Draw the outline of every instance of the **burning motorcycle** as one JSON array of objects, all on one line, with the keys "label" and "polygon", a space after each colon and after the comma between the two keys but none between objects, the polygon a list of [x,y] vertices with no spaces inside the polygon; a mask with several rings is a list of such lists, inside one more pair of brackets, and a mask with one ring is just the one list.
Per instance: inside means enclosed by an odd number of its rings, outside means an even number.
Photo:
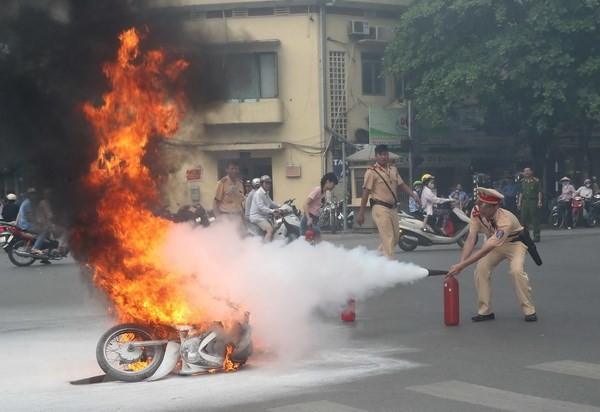
[{"label": "burning motorcycle", "polygon": [[[295,199],[288,199],[279,209],[279,213],[271,218],[274,230],[273,235],[273,240],[283,240],[287,243],[294,241],[300,237],[300,212],[293,203]],[[247,227],[247,233],[251,236],[264,237],[265,233],[257,224],[249,223]]]},{"label": "burning motorcycle", "polygon": [[456,207],[449,209],[451,207],[444,204],[438,208],[447,211],[439,214],[443,217],[436,219],[440,224],[428,225],[427,231],[422,231],[423,222],[414,216],[402,211],[398,212],[399,218],[399,227],[400,235],[398,244],[403,251],[412,251],[418,246],[429,246],[443,244],[451,244],[456,243],[461,247],[463,247],[468,236],[470,227],[470,218],[463,211]]},{"label": "burning motorcycle", "polygon": [[244,365],[253,351],[248,313],[246,313],[243,322],[238,322],[232,331],[226,331],[220,322],[216,322],[206,327],[199,325],[185,325],[173,326],[157,325],[153,326],[130,323],[119,324],[106,331],[99,340],[96,349],[96,356],[98,364],[107,375],[115,379],[128,382],[134,382],[144,380],[153,381],[161,378],[172,372],[183,375],[190,375],[221,370],[232,371]]},{"label": "burning motorcycle", "polygon": [[37,238],[36,234],[22,230],[16,226],[3,222],[0,226],[0,244],[8,255],[9,259],[15,266],[22,267],[30,266],[37,260],[60,260],[66,257],[69,252],[69,248],[59,248],[59,242],[54,239],[46,239],[40,248],[44,250],[49,250],[47,254],[32,254],[30,251]]}]

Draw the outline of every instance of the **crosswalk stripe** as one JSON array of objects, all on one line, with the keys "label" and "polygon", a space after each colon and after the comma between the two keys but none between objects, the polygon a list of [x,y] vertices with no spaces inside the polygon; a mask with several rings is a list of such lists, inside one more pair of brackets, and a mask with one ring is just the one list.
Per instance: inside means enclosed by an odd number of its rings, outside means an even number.
[{"label": "crosswalk stripe", "polygon": [[457,381],[446,381],[437,383],[406,388],[407,389],[426,394],[442,398],[509,411],[548,412],[569,412],[573,411],[584,412],[600,412],[600,408],[592,406],[526,395]]},{"label": "crosswalk stripe", "polygon": [[271,408],[267,410],[270,412],[367,412],[364,410],[351,407],[344,405],[323,400],[324,401],[318,401],[302,403],[281,407]]},{"label": "crosswalk stripe", "polygon": [[593,379],[600,380],[600,365],[598,364],[567,360],[558,361],[539,364],[535,365],[527,366],[529,368],[552,372]]}]

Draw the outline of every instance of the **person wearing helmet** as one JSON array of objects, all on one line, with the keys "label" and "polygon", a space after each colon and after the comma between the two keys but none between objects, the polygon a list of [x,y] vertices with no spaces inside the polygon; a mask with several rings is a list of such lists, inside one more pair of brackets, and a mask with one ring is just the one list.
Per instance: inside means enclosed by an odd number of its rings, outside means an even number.
[{"label": "person wearing helmet", "polygon": [[252,203],[252,200],[256,192],[260,187],[260,178],[253,178],[251,182],[252,189],[251,190],[246,196],[245,207],[245,218],[248,223],[250,220],[249,215],[250,217],[250,211]]},{"label": "person wearing helmet", "polygon": [[365,174],[360,209],[355,220],[360,225],[364,224],[366,204],[370,196],[372,218],[378,229],[381,244],[380,248],[388,259],[395,260],[395,250],[399,237],[399,222],[397,210],[397,199],[396,195],[398,188],[402,189],[408,196],[413,198],[417,203],[421,202],[418,195],[402,180],[395,165],[389,163],[389,150],[386,144],[375,145],[375,164],[367,170]]},{"label": "person wearing helmet", "polygon": [[587,212],[589,212],[590,201],[588,200],[592,199],[593,195],[592,182],[590,178],[584,180],[584,184],[576,190],[575,195],[579,195],[585,199],[584,203],[584,207]]},{"label": "person wearing helmet", "polygon": [[[504,195],[493,189],[477,187],[477,202],[471,213],[471,224],[469,234],[462,251],[460,262],[449,267],[448,276],[454,276],[473,263],[477,263],[474,275],[475,284],[478,298],[477,315],[470,318],[474,322],[488,321],[495,319],[491,301],[491,277],[493,269],[503,260],[507,260],[509,265],[509,272],[516,294],[518,301],[526,322],[537,322],[536,310],[532,301],[531,291],[528,275],[524,269],[524,261],[529,247],[521,239],[522,233],[526,232],[517,217],[509,211],[500,207],[500,203],[504,199]],[[479,233],[483,233],[487,237],[481,249],[474,251]]]},{"label": "person wearing helmet", "polygon": [[[435,188],[435,177],[429,174],[424,174],[421,179],[423,183],[424,187],[421,196],[421,203],[422,207],[425,212],[425,216],[421,230],[424,231],[428,231],[427,224],[430,219],[433,215],[433,204],[440,204],[453,201],[452,199],[436,197],[433,191]],[[435,228],[435,224],[432,226]]]},{"label": "person wearing helmet", "polygon": [[266,232],[264,238],[266,242],[270,242],[272,240],[273,232],[273,226],[270,219],[271,215],[279,211],[280,205],[272,201],[269,194],[272,186],[272,181],[271,177],[267,175],[263,175],[260,179],[260,186],[253,196],[249,217],[251,223],[258,225],[263,230]]},{"label": "person wearing helmet", "polygon": [[[575,187],[571,183],[571,181],[569,177],[566,176],[560,179],[561,185],[561,193],[558,197],[558,200],[566,200],[570,201],[573,197],[576,191]],[[566,212],[567,228],[568,230],[572,229],[572,211],[570,206],[566,208]]]},{"label": "person wearing helmet", "polygon": [[541,180],[533,175],[532,168],[528,166],[523,168],[523,177],[520,183],[520,189],[517,202],[517,209],[521,211],[521,222],[527,229],[531,224],[533,227],[533,236],[534,242],[539,242],[541,239],[540,211],[543,205],[543,188]]},{"label": "person wearing helmet", "polygon": [[[420,220],[424,219],[423,211],[420,204],[419,204],[411,197],[409,200],[409,213],[416,218]],[[420,197],[422,192],[423,184],[421,180],[417,180],[413,182],[413,191]]]},{"label": "person wearing helmet", "polygon": [[576,190],[575,195],[579,195],[586,199],[591,199],[593,196],[593,190],[591,186],[591,182],[592,183],[590,179],[585,179],[583,185]]},{"label": "person wearing helmet", "polygon": [[233,160],[229,160],[226,170],[227,175],[218,181],[215,191],[215,195],[213,201],[213,212],[216,218],[222,215],[229,215],[240,218],[243,216],[243,206],[245,201],[243,181],[238,178],[239,172],[239,164]]},{"label": "person wearing helmet", "polygon": [[332,172],[328,172],[320,179],[320,186],[315,187],[308,195],[303,207],[304,212],[301,219],[300,226],[300,233],[304,236],[310,227],[314,233],[314,241],[318,243],[321,239],[321,232],[318,226],[319,211],[325,200],[326,191],[331,190],[337,185],[338,181],[337,176]]},{"label": "person wearing helmet", "polygon": [[17,217],[19,209],[19,204],[16,203],[17,198],[15,194],[11,193],[6,196],[6,201],[2,209],[2,220],[6,222],[14,222]]}]

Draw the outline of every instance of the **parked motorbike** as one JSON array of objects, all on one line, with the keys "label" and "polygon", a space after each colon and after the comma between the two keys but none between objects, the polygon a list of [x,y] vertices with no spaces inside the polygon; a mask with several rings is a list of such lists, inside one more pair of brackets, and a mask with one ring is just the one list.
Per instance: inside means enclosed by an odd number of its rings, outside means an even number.
[{"label": "parked motorbike", "polygon": [[418,246],[429,246],[443,244],[451,244],[456,243],[461,247],[463,247],[468,236],[470,227],[470,219],[464,212],[448,203],[439,205],[438,209],[447,211],[445,225],[443,216],[439,217],[433,227],[428,224],[427,231],[422,231],[423,222],[414,216],[403,211],[399,212],[399,226],[400,236],[398,244],[403,251],[412,251]]},{"label": "parked motorbike", "polygon": [[57,240],[53,239],[46,239],[40,249],[50,251],[46,254],[42,255],[30,253],[31,249],[37,238],[37,235],[23,230],[15,226],[8,223],[0,223],[0,245],[8,255],[10,261],[15,265],[19,267],[31,266],[37,260],[60,260],[66,257],[69,252],[69,248],[65,248],[59,249],[59,244]]},{"label": "parked motorbike", "polygon": [[346,220],[347,228],[353,228],[354,212],[350,211],[345,218],[343,211],[343,205],[341,201],[333,201],[328,203],[320,209],[318,225],[322,231],[331,231],[332,235],[338,231],[343,229],[344,225],[344,220]]},{"label": "parked motorbike", "polygon": [[176,326],[156,325],[152,326],[133,323],[119,324],[106,331],[99,340],[96,349],[96,356],[98,364],[107,375],[115,379],[128,382],[146,380],[151,381],[159,379],[172,372],[184,375],[189,375],[216,370],[234,370],[245,364],[253,351],[249,321],[249,316],[246,312],[244,320],[238,323],[234,331],[226,332],[221,323],[216,322],[208,327],[184,325]]},{"label": "parked motorbike", "polygon": [[[282,240],[288,243],[292,242],[300,237],[300,212],[293,203],[295,199],[290,199],[285,201],[283,205],[279,209],[279,213],[275,216],[271,216],[272,222],[274,229],[273,240]],[[250,222],[247,226],[247,233],[251,236],[264,237],[266,232],[257,225]]]},{"label": "parked motorbike", "polygon": [[550,216],[550,222],[553,228],[553,229],[557,230],[568,225],[567,221],[571,205],[571,199],[567,199],[563,200],[557,199],[554,203]]},{"label": "parked motorbike", "polygon": [[214,220],[214,217],[210,216],[208,212],[199,204],[188,204],[180,207],[177,212],[173,213],[166,209],[160,211],[157,215],[172,221],[175,223],[182,223],[189,222],[206,227]]},{"label": "parked motorbike", "polygon": [[573,223],[573,228],[579,225],[580,226],[586,222],[587,213],[585,209],[585,198],[579,195],[575,195],[571,201],[571,207]]},{"label": "parked motorbike", "polygon": [[587,217],[587,225],[590,227],[596,227],[600,220],[600,194],[595,194],[590,201],[589,210]]}]

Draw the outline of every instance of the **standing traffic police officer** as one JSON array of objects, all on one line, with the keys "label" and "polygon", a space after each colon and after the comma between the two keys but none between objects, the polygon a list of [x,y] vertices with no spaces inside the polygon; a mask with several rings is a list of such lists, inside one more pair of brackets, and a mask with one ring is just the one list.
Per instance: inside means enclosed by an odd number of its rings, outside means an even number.
[{"label": "standing traffic police officer", "polygon": [[236,161],[230,160],[226,169],[227,175],[218,181],[213,202],[213,212],[217,218],[222,215],[230,215],[235,218],[242,218],[245,200],[244,191],[244,183],[238,178],[239,172],[239,165]]},{"label": "standing traffic police officer", "polygon": [[371,194],[371,207],[373,219],[378,229],[381,243],[380,247],[388,259],[395,260],[395,247],[399,238],[399,222],[397,210],[397,199],[396,195],[398,186],[420,205],[420,200],[418,195],[402,180],[395,165],[389,165],[389,150],[387,145],[382,144],[375,146],[375,165],[368,169],[365,174],[361,204],[356,220],[358,224],[362,226],[367,200]]},{"label": "standing traffic police officer", "polygon": [[[471,225],[469,234],[463,249],[460,262],[450,267],[448,276],[456,275],[469,265],[477,262],[474,276],[478,299],[478,314],[470,319],[474,322],[486,321],[496,319],[491,304],[491,271],[503,260],[509,260],[509,272],[521,309],[525,316],[525,322],[533,322],[537,321],[536,311],[532,301],[528,275],[524,270],[524,261],[528,248],[520,239],[520,234],[524,229],[514,214],[498,206],[504,196],[495,190],[486,188],[477,188],[477,203],[471,213]],[[487,239],[480,249],[472,254],[480,232],[486,235]]]},{"label": "standing traffic police officer", "polygon": [[534,242],[540,242],[540,210],[543,205],[543,199],[542,184],[541,180],[532,175],[532,169],[529,167],[525,167],[523,171],[524,177],[521,183],[521,188],[517,203],[517,207],[521,212],[521,222],[525,228],[529,229],[529,225],[533,225],[533,238]]}]

